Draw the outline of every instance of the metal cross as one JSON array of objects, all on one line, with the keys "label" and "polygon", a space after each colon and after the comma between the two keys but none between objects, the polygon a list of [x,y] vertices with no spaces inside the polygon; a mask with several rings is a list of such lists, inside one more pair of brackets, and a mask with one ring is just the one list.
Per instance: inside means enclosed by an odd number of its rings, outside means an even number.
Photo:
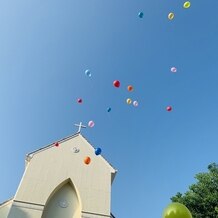
[{"label": "metal cross", "polygon": [[80,133],[81,129],[82,128],[86,128],[86,126],[82,125],[82,122],[78,123],[80,124],[73,124],[78,127],[80,128],[78,130],[77,133]]}]

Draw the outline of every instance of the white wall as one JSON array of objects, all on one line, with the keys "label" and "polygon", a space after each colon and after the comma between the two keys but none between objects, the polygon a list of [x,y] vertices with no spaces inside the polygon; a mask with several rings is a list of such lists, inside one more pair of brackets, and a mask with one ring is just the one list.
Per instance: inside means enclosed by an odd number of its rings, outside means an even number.
[{"label": "white wall", "polygon": [[6,203],[0,206],[0,218],[7,218],[7,216],[11,207],[12,201],[8,202],[6,202]]},{"label": "white wall", "polygon": [[62,218],[60,217],[67,218],[77,218],[81,217],[81,209],[79,206],[79,204],[76,191],[75,190],[71,183],[68,182],[61,187],[54,193],[46,204],[42,217],[43,218]]},{"label": "white wall", "polygon": [[[69,178],[71,179],[75,187],[76,193],[77,191],[80,206],[82,211],[106,215],[110,215],[111,180],[111,173],[114,169],[100,156],[95,156],[94,149],[80,134],[72,139],[62,142],[59,147],[52,146],[52,147],[34,154],[30,162],[27,166],[19,187],[15,196],[15,200],[34,203],[35,204],[45,205],[51,193],[64,181]],[[86,156],[91,156],[91,163],[87,166],[83,161]],[[77,153],[72,152],[75,146],[81,151]],[[14,217],[12,216],[8,218]]]}]

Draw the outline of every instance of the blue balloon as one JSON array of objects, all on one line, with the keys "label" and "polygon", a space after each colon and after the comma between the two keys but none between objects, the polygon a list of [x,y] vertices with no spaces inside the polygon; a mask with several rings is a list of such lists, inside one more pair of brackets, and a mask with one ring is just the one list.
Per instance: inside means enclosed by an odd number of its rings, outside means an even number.
[{"label": "blue balloon", "polygon": [[144,14],[143,12],[139,12],[138,14],[139,18],[143,18]]},{"label": "blue balloon", "polygon": [[110,106],[107,110],[107,112],[110,112],[111,110]]},{"label": "blue balloon", "polygon": [[102,151],[101,148],[95,148],[95,153],[96,155],[100,155]]},{"label": "blue balloon", "polygon": [[91,73],[89,69],[88,68],[85,72],[86,75],[90,77],[91,77]]}]

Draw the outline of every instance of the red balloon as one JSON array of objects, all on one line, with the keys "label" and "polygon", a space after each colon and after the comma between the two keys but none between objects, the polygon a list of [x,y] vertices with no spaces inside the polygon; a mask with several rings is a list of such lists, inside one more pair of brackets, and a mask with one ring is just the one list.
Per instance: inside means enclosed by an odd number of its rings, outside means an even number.
[{"label": "red balloon", "polygon": [[121,87],[120,86],[120,82],[117,80],[116,79],[113,83],[113,85],[117,88]]},{"label": "red balloon", "polygon": [[58,147],[59,145],[58,141],[57,143],[56,141],[55,146]]},{"label": "red balloon", "polygon": [[171,110],[172,112],[172,107],[171,106],[167,106],[166,109],[166,110],[170,112]]},{"label": "red balloon", "polygon": [[78,98],[77,101],[78,103],[82,103],[82,99],[80,98]]}]

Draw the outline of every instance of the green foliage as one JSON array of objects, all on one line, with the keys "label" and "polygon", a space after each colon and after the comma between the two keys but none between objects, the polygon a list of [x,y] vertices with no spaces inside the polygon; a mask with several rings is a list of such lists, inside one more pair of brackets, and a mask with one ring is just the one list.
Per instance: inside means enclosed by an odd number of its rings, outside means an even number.
[{"label": "green foliage", "polygon": [[172,202],[178,202],[183,204],[191,211],[193,218],[218,218],[218,164],[213,163],[208,166],[208,172],[204,173],[198,173],[195,177],[197,181],[196,184],[191,184],[193,185],[189,186],[189,190],[184,194],[182,194],[179,192],[174,196],[171,198]]}]

